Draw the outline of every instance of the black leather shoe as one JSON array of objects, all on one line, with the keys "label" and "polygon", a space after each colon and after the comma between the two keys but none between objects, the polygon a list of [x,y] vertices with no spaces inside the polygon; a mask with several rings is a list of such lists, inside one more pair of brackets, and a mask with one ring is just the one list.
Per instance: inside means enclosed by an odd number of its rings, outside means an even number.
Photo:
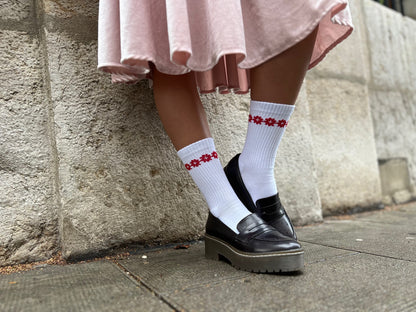
[{"label": "black leather shoe", "polygon": [[240,234],[237,234],[210,213],[206,224],[205,245],[205,256],[210,259],[219,260],[221,256],[229,260],[234,267],[244,270],[254,272],[288,272],[301,270],[304,266],[303,257],[304,252],[299,243],[295,240],[283,235],[273,227],[269,225],[256,214],[250,214],[238,223],[237,228]]},{"label": "black leather shoe", "polygon": [[280,201],[279,194],[273,195],[273,196],[261,199],[254,203],[249,193],[244,184],[240,171],[238,162],[240,154],[237,154],[234,158],[233,157],[224,169],[226,175],[230,183],[241,202],[245,205],[248,210],[255,213],[268,223],[274,227],[280,232],[285,235],[292,238],[297,239],[293,226],[283,206]]}]

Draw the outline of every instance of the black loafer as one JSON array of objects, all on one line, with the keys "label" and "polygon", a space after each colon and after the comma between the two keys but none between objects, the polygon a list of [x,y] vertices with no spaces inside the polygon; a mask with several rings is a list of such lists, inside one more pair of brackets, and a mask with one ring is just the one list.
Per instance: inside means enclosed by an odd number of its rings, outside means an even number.
[{"label": "black loafer", "polygon": [[304,265],[303,256],[304,252],[299,243],[295,240],[282,234],[255,214],[250,214],[238,223],[237,228],[240,234],[237,234],[210,213],[206,224],[205,245],[205,256],[210,259],[218,260],[223,257],[229,260],[234,267],[244,270],[254,272],[288,272],[301,270]]},{"label": "black loafer", "polygon": [[245,205],[248,210],[256,214],[283,234],[296,240],[297,238],[292,224],[283,206],[280,201],[279,194],[273,195],[273,196],[261,199],[254,203],[249,193],[244,184],[240,171],[238,162],[240,154],[237,154],[234,158],[233,157],[224,169],[226,175],[230,183],[241,202]]}]

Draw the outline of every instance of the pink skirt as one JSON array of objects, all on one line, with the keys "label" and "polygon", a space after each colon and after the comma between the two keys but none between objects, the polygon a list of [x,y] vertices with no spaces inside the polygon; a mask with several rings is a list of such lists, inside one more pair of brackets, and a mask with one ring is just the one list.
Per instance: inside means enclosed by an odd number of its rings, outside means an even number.
[{"label": "pink skirt", "polygon": [[232,90],[236,93],[248,93],[250,86],[248,70],[281,53],[303,39],[319,25],[318,33],[309,69],[319,63],[329,51],[352,32],[353,26],[347,0],[121,0],[100,0],[99,13],[98,68],[111,74],[113,82],[134,83],[146,78],[152,78],[152,69],[154,65],[160,72],[173,75],[180,75],[194,70],[200,92],[205,93],[214,91],[218,88],[221,93],[226,93]]}]

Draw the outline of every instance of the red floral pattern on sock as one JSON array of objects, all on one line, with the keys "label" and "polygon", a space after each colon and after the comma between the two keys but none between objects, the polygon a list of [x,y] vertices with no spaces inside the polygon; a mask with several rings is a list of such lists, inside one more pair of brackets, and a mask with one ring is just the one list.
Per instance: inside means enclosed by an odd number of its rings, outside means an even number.
[{"label": "red floral pattern on sock", "polygon": [[188,163],[185,164],[185,168],[189,171],[193,169],[194,168],[198,167],[204,163],[210,162],[211,160],[219,158],[217,152],[214,151],[210,154],[204,154],[198,159],[193,159]]},{"label": "red floral pattern on sock", "polygon": [[200,160],[198,159],[193,159],[192,161],[191,159],[190,165],[195,168],[196,166],[197,168],[200,164]]},{"label": "red floral pattern on sock", "polygon": [[273,126],[277,123],[276,119],[272,118],[269,118],[265,119],[265,124],[268,126]]},{"label": "red floral pattern on sock", "polygon": [[282,128],[287,127],[288,123],[288,121],[284,119],[281,119],[278,121],[275,119],[271,117],[267,118],[263,118],[263,117],[256,115],[257,116],[252,116],[250,113],[249,118],[249,123],[254,123],[258,125],[264,124],[270,127],[276,126]]},{"label": "red floral pattern on sock", "polygon": [[209,162],[212,158],[213,157],[209,154],[205,154],[201,156],[200,159],[201,161],[205,163],[205,162]]},{"label": "red floral pattern on sock", "polygon": [[253,118],[253,122],[256,124],[260,125],[263,121],[263,118],[259,116],[254,116]]},{"label": "red floral pattern on sock", "polygon": [[282,119],[278,121],[277,125],[282,128],[288,125],[287,124],[288,122],[286,120]]}]

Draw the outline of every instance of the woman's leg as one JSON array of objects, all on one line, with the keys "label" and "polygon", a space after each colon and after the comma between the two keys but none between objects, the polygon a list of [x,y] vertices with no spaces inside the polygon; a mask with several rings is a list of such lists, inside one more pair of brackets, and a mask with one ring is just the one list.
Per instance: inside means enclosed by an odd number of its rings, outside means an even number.
[{"label": "woman's leg", "polygon": [[205,112],[200,100],[196,85],[196,81],[193,73],[182,75],[167,75],[155,70],[154,75],[154,98],[162,122],[166,131],[178,152],[179,156],[195,182],[203,194],[210,210],[213,215],[222,221],[225,225],[238,234],[237,224],[245,217],[251,214],[236,196],[226,177],[218,157],[213,140],[210,136],[209,128]]},{"label": "woman's leg", "polygon": [[314,31],[303,40],[275,57],[256,67],[250,70],[251,95],[251,99],[257,101],[294,105],[308,68],[312,54],[318,29],[317,27]]},{"label": "woman's leg", "polygon": [[251,92],[251,101],[249,122],[246,141],[242,152],[238,160],[238,164],[243,181],[251,197],[254,204],[260,199],[268,198],[277,194],[277,190],[274,177],[274,164],[278,147],[290,117],[294,109],[294,105],[309,65],[318,30],[316,29],[303,40],[279,55],[250,70]]},{"label": "woman's leg", "polygon": [[190,73],[182,75],[166,75],[154,69],[154,96],[156,105],[160,118],[167,133],[175,147],[178,150],[192,143],[211,136],[205,112],[198,93],[194,73]]}]

